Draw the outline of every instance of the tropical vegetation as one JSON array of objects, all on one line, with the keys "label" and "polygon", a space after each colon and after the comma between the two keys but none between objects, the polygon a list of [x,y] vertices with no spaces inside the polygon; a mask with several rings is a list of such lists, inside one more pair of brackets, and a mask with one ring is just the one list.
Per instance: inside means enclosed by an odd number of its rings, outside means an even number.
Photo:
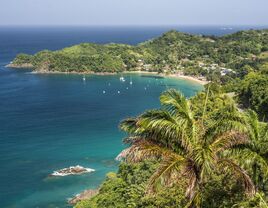
[{"label": "tropical vegetation", "polygon": [[110,173],[101,188],[99,194],[91,199],[80,202],[76,207],[80,208],[89,207],[221,207],[266,207],[267,181],[268,168],[267,163],[267,153],[268,127],[267,123],[259,122],[257,114],[253,110],[242,111],[229,95],[220,93],[218,88],[210,84],[205,91],[190,99],[186,99],[180,92],[171,89],[163,93],[160,97],[161,108],[147,111],[139,116],[126,119],[120,123],[120,128],[127,133],[128,137],[124,140],[129,146],[124,152],[125,160],[120,166],[117,174]]},{"label": "tropical vegetation", "polygon": [[44,50],[33,55],[19,54],[9,66],[14,67],[30,67],[35,71],[56,72],[102,73],[107,72],[118,73],[126,71],[152,71],[164,74],[176,73],[193,76],[210,81],[204,91],[188,99],[175,90],[168,90],[160,96],[161,108],[147,111],[139,116],[122,121],[120,128],[129,136],[124,140],[128,148],[124,152],[124,160],[119,166],[118,174],[109,173],[96,196],[77,204],[76,208],[129,207],[146,207],[151,208],[174,207],[267,207],[268,193],[267,169],[268,152],[268,29],[242,31],[220,37],[188,34],[175,31],[170,31],[157,38],[136,45],[116,44],[102,44],[84,43],[55,51]]},{"label": "tropical vegetation", "polygon": [[90,43],[84,43],[70,47],[55,51],[44,50],[33,55],[20,54],[12,61],[12,66],[19,66],[23,64],[31,64],[33,69],[39,71],[79,72],[119,72],[133,70],[142,70],[172,73],[179,71],[190,75],[205,76],[209,79],[215,80],[220,79],[228,79],[220,77],[220,71],[224,68],[229,68],[233,69],[234,73],[230,73],[229,77],[244,74],[244,65],[254,66],[268,50],[268,30],[250,30],[248,31],[242,31],[221,37],[212,36],[194,35],[174,31],[170,31],[157,38],[136,45],[116,44],[112,43],[103,45]]}]

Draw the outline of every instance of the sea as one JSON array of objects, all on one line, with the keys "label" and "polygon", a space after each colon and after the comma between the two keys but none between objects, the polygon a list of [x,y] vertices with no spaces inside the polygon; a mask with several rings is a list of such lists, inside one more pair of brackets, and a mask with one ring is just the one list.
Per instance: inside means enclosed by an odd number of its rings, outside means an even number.
[{"label": "sea", "polygon": [[[83,42],[106,43],[124,43],[134,45],[158,36],[171,29],[196,34],[215,35],[219,36],[235,32],[244,29],[254,29],[258,27],[248,26],[204,26],[126,27],[82,27],[72,26],[68,27],[58,26],[37,27],[37,26],[0,27],[0,168],[0,208],[60,208],[69,207],[67,200],[86,189],[94,189],[99,187],[108,172],[116,171],[119,163],[114,159],[125,147],[122,140],[126,135],[118,129],[118,124],[125,118],[138,115],[146,110],[160,107],[159,95],[170,87],[181,91],[187,97],[192,97],[204,87],[192,81],[168,78],[161,79],[154,77],[135,74],[124,74],[124,81],[120,80],[121,75],[110,75],[104,76],[86,75],[84,80],[83,75],[32,74],[30,70],[20,69],[11,69],[4,67],[19,53],[33,54],[43,49],[56,50]],[[79,175],[60,177],[49,177],[53,171],[76,165],[80,165],[87,168],[93,168],[94,172]]]}]

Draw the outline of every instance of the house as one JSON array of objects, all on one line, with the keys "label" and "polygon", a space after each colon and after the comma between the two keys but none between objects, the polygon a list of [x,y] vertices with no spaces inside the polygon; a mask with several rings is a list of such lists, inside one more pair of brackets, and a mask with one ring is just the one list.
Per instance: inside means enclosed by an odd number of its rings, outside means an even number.
[{"label": "house", "polygon": [[224,76],[231,73],[237,73],[231,69],[224,68],[220,68],[222,69],[220,72],[221,76]]}]

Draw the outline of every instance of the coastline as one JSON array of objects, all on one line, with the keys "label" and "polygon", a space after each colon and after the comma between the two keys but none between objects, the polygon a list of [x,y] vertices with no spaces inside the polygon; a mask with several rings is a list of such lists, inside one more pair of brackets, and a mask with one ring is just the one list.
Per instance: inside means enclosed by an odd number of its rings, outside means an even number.
[{"label": "coastline", "polygon": [[170,78],[182,79],[198,83],[202,85],[205,85],[209,83],[209,81],[205,80],[201,80],[196,77],[192,76],[184,75],[178,73],[174,74],[168,74],[160,73],[160,74],[157,72],[140,71],[139,71],[127,71],[122,73],[127,74],[132,74],[130,73],[137,74],[150,74],[152,75],[165,77]]},{"label": "coastline", "polygon": [[166,76],[169,77],[178,79],[182,79],[187,80],[198,83],[202,85],[205,85],[209,83],[209,81],[205,80],[201,80],[196,77],[192,76],[177,74],[171,74]]},{"label": "coastline", "polygon": [[69,199],[68,198],[68,203],[71,205],[75,205],[79,202],[83,200],[89,199],[93,197],[99,193],[99,189],[87,189],[81,192],[82,193],[77,194],[73,197]]},{"label": "coastline", "polygon": [[109,72],[74,72],[76,71],[68,72],[52,71],[33,71],[30,73],[35,74],[63,74],[67,75],[69,74],[88,75],[114,75],[119,73]]},{"label": "coastline", "polygon": [[[187,75],[182,75],[181,73],[171,74],[160,73],[160,75],[158,72],[144,71],[132,71],[114,72],[91,72],[93,71],[85,72],[78,72],[74,71],[70,72],[50,71],[43,71],[39,70],[41,71],[33,71],[30,73],[37,74],[67,74],[65,75],[71,74],[90,75],[106,75],[125,74],[145,74],[164,77],[167,78],[173,78],[186,80],[190,81],[203,85],[205,85],[209,83],[210,82],[206,80],[202,80],[196,77]],[[20,68],[25,69],[34,69],[28,66],[24,66],[18,67],[20,66],[13,66],[9,64],[9,65],[5,66],[8,68],[12,68],[16,69]]]},{"label": "coastline", "polygon": [[167,74],[155,72],[141,71],[131,71],[117,72],[119,73],[113,72],[59,72],[55,71],[51,72],[43,71],[33,71],[30,73],[37,74],[63,74],[67,75],[69,74],[88,75],[97,75],[101,76],[106,75],[127,74],[138,74],[151,75],[163,77],[168,78],[173,78],[191,81],[202,85],[205,85],[209,83],[209,81],[203,80],[201,80],[196,77],[178,74]]}]

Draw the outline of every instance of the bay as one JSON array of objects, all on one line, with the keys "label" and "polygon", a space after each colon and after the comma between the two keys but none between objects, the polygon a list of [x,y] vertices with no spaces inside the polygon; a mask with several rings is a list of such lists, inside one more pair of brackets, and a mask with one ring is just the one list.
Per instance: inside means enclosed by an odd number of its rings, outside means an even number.
[{"label": "bay", "polygon": [[[159,79],[133,74],[124,74],[125,82],[119,81],[120,75],[113,75],[103,76],[87,75],[84,82],[81,75],[32,74],[27,70],[17,70],[4,68],[18,53],[23,52],[33,54],[44,49],[55,50],[83,42],[91,42],[102,43],[115,42],[135,44],[160,35],[174,27],[115,27],[102,28],[98,27],[53,27],[41,28],[35,27],[31,28],[25,27],[0,27],[0,164],[1,168],[0,175],[0,207],[30,208],[35,207],[67,207],[66,199],[86,189],[99,187],[107,172],[117,170],[118,164],[114,159],[123,148],[122,139],[125,135],[117,129],[119,122],[124,118],[140,114],[145,110],[159,107],[159,94],[169,88],[174,88],[183,92],[187,97],[191,97],[204,88],[202,86],[190,81],[169,78]],[[88,174],[55,178],[47,177],[52,171],[79,164],[97,170]],[[222,35],[233,30],[222,30],[220,26],[214,27],[179,27],[174,29],[187,32],[217,35]]]}]

